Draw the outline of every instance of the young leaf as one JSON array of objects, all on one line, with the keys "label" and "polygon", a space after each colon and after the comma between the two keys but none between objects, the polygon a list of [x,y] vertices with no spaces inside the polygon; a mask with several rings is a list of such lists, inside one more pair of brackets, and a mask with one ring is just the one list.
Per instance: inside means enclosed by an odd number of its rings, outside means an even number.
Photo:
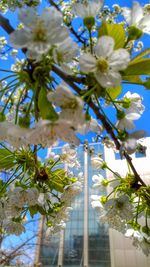
[{"label": "young leaf", "polygon": [[14,154],[10,151],[6,149],[2,148],[0,148],[0,170],[7,169],[9,169],[13,167],[15,163],[15,159]]},{"label": "young leaf", "polygon": [[122,86],[121,85],[115,88],[109,88],[108,87],[107,92],[112,99],[114,100],[119,96],[122,91]]},{"label": "young leaf", "polygon": [[40,91],[38,101],[38,105],[42,119],[46,119],[54,121],[58,119],[58,116],[53,107],[51,103],[48,101],[47,96],[47,92],[43,87]]},{"label": "young leaf", "polygon": [[143,81],[141,79],[138,75],[132,75],[134,76],[130,75],[132,76],[128,75],[130,76],[122,76],[122,79],[126,81],[130,81],[129,82],[141,85],[143,85]]},{"label": "young leaf", "polygon": [[98,37],[100,37],[104,35],[105,35],[109,36],[113,38],[115,42],[115,49],[123,48],[125,44],[126,37],[125,32],[123,25],[119,24],[110,24],[106,22],[103,22],[99,29],[98,33]]},{"label": "young leaf", "polygon": [[142,75],[150,74],[150,58],[142,58],[144,59],[140,59],[136,61],[130,62],[127,68],[123,73],[124,76]]},{"label": "young leaf", "polygon": [[150,48],[146,49],[133,58],[131,62],[136,61],[140,59],[145,57],[146,56],[150,55]]}]

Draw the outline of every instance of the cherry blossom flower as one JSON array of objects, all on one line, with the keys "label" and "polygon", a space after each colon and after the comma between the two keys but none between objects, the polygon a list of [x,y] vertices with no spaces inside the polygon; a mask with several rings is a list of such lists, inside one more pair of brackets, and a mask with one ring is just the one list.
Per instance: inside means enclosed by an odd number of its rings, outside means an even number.
[{"label": "cherry blossom flower", "polygon": [[34,8],[29,8],[29,7],[20,10],[19,15],[20,20],[21,20],[25,27],[24,28],[15,30],[10,36],[10,41],[15,48],[28,48],[28,50],[34,53],[40,54],[47,53],[52,46],[64,41],[68,36],[68,30],[63,26],[62,25],[62,15],[55,9],[57,8],[51,7],[46,9],[42,12],[41,16],[38,16]]},{"label": "cherry blossom flower", "polygon": [[121,151],[125,149],[126,150],[128,154],[133,154],[136,150],[137,147],[139,143],[139,139],[140,139],[146,136],[146,132],[142,130],[138,131],[132,133],[128,135],[128,137],[126,141],[122,143],[121,147]]},{"label": "cherry blossom flower", "polygon": [[135,124],[134,124],[133,120],[138,120],[140,118],[140,114],[139,113],[135,113],[135,112],[133,113],[129,113],[125,114],[124,112],[124,117],[122,119],[118,120],[117,124],[116,122],[116,127],[121,130],[122,130],[126,129],[131,130],[135,128]]},{"label": "cherry blossom flower", "polygon": [[66,166],[72,168],[74,167],[79,168],[80,166],[79,161],[77,159],[77,151],[69,146],[68,144],[65,144],[62,149],[62,151],[60,155],[60,160],[68,165]]},{"label": "cherry blossom flower", "polygon": [[79,140],[75,135],[75,133],[73,129],[72,130],[72,126],[68,121],[60,119],[54,122],[47,120],[40,120],[30,132],[26,135],[26,139],[29,144],[33,144],[37,145],[40,144],[44,146],[44,147],[48,147],[54,144],[58,139],[62,140],[66,142],[75,143],[73,144],[79,145]]},{"label": "cherry blossom flower", "polygon": [[57,64],[59,63],[61,64],[65,62],[66,63],[70,62],[72,59],[72,58],[76,56],[78,52],[78,47],[76,43],[72,41],[72,40],[69,36],[68,38],[64,40],[61,44],[57,44],[59,45],[53,50],[53,55],[54,59]]},{"label": "cherry blossom flower", "polygon": [[91,157],[91,164],[94,169],[101,169],[104,163],[103,159],[99,156],[94,155],[92,156]]},{"label": "cherry blossom flower", "polygon": [[144,10],[140,4],[140,3],[135,1],[133,4],[133,5],[132,9],[131,9],[127,7],[123,8],[123,16],[124,16],[126,20],[129,25],[130,26],[134,26],[141,30],[145,33],[146,33],[150,34],[150,15],[148,14],[144,14]]},{"label": "cherry blossom flower", "polygon": [[93,183],[92,187],[95,189],[96,188],[97,188],[101,191],[103,191],[101,192],[105,191],[108,184],[108,180],[107,179],[103,179],[105,178],[100,174],[96,175],[93,175],[92,179]]},{"label": "cherry blossom flower", "polygon": [[91,202],[92,208],[97,209],[101,211],[103,210],[103,206],[101,202],[100,201],[101,196],[97,195],[91,195],[91,199],[92,201]]},{"label": "cherry blossom flower", "polygon": [[62,110],[59,115],[59,118],[67,121],[71,123],[76,130],[77,128],[85,122],[85,116],[83,112],[83,102],[79,97],[74,95],[68,87],[63,84],[60,84],[56,89],[54,92],[50,92],[47,97],[48,97],[48,100],[52,102],[54,104],[60,106]]},{"label": "cherry blossom flower", "polygon": [[85,123],[78,128],[78,132],[83,135],[90,131],[94,132],[98,134],[101,134],[102,133],[104,129],[103,129],[102,125],[99,124],[96,119],[95,119],[91,117],[91,119],[87,121],[85,121]]},{"label": "cherry blossom flower", "polygon": [[135,230],[131,228],[132,229],[127,229],[126,234],[125,232],[125,237],[132,238],[133,240],[133,245],[138,248],[142,249],[143,253],[147,256],[149,255],[150,251],[150,239],[149,235],[146,234],[140,231]]},{"label": "cherry blossom flower", "polygon": [[130,56],[126,49],[121,49],[114,50],[114,39],[108,36],[103,36],[98,39],[98,40],[97,44],[95,48],[95,56],[92,55],[88,53],[84,53],[84,54],[80,56],[80,60],[79,60],[81,71],[87,73],[93,72],[95,77],[100,84],[104,87],[116,87],[120,85],[121,81],[121,74],[118,72],[126,69],[130,60]]},{"label": "cherry blossom flower", "polygon": [[[139,94],[135,93],[127,92],[123,98],[122,101],[124,104],[122,105],[124,109],[124,111],[119,112],[119,117],[121,113],[121,116],[116,124],[116,127],[121,130],[127,129],[131,130],[135,128],[133,121],[139,119],[144,111],[145,109],[144,105],[142,105],[142,98]],[[118,109],[120,109],[120,106],[118,106]]]},{"label": "cherry blossom flower", "polygon": [[102,6],[104,1],[102,0],[95,0],[91,1],[89,0],[88,2],[84,3],[77,3],[73,5],[73,12],[76,16],[84,18],[89,18],[94,17],[98,14],[100,9],[101,9]]},{"label": "cherry blossom flower", "polygon": [[22,234],[24,231],[25,233],[25,227],[21,224],[17,222],[11,221],[7,221],[9,222],[5,223],[4,227],[8,235],[9,234],[14,234],[18,236]]},{"label": "cherry blossom flower", "polygon": [[127,114],[135,112],[139,112],[137,113],[142,114],[144,112],[145,108],[143,104],[142,103],[143,99],[140,95],[136,93],[131,93],[129,90],[124,96],[122,100],[125,101],[127,101],[129,106],[126,108],[126,112]]}]

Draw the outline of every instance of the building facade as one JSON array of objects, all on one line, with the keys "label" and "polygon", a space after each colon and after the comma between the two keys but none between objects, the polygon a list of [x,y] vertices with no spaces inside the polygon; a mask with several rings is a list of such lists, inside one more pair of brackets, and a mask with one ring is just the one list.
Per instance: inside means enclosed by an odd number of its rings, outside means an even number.
[{"label": "building facade", "polygon": [[[92,169],[90,157],[90,151],[94,150],[96,154],[103,154],[109,166],[115,171],[125,176],[127,169],[126,161],[119,159],[119,155],[116,157],[113,150],[105,148],[103,149],[100,143],[96,143],[78,147],[78,156],[84,175],[84,187],[83,192],[78,195],[72,204],[73,210],[70,215],[70,219],[67,223],[66,229],[56,234],[50,238],[49,242],[46,240],[44,235],[45,231],[44,220],[41,220],[39,228],[39,238],[35,262],[40,262],[42,267],[82,267],[146,267],[150,266],[150,257],[146,257],[142,252],[133,247],[131,241],[116,231],[108,228],[106,224],[99,222],[97,213],[91,206],[91,195],[96,193],[92,188],[92,176],[100,172],[93,169]],[[147,146],[146,155],[134,154],[133,157],[133,163],[147,184],[150,176],[150,138],[146,139]],[[110,179],[112,174],[108,171],[101,171],[101,173]],[[55,153],[60,153],[59,147]]]}]

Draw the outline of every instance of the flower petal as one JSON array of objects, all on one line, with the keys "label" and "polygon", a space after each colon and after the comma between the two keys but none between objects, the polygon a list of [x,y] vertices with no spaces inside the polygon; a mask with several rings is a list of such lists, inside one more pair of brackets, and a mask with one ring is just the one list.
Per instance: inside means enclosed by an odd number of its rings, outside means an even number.
[{"label": "flower petal", "polygon": [[139,2],[134,2],[133,4],[132,11],[131,24],[133,24],[138,25],[138,24],[143,17],[144,13],[143,15],[143,9],[141,5],[140,6]]},{"label": "flower petal", "polygon": [[96,78],[99,83],[105,88],[115,88],[121,84],[121,75],[117,72],[110,71],[110,72],[103,74],[99,73],[101,72],[96,72],[95,75]]},{"label": "flower petal", "polygon": [[132,21],[131,16],[131,9],[126,7],[124,9],[123,7],[122,13],[125,19],[130,26],[132,22],[130,21]]},{"label": "flower petal", "polygon": [[98,57],[102,57],[105,58],[109,57],[112,53],[114,48],[114,39],[111,37],[107,36],[103,36],[101,37],[100,37],[95,48],[95,52]]},{"label": "flower petal", "polygon": [[52,25],[52,23],[56,25],[61,25],[63,21],[63,19],[62,15],[55,7],[51,6],[50,8],[43,9],[45,10],[42,12],[41,18],[44,22],[47,27],[51,27]]},{"label": "flower petal", "polygon": [[81,71],[86,72],[94,72],[96,69],[96,59],[90,54],[89,53],[81,55],[79,62],[81,70]]},{"label": "flower petal", "polygon": [[13,47],[18,48],[28,47],[28,43],[30,43],[32,37],[29,31],[28,31],[24,29],[19,29],[21,30],[17,30],[11,33],[10,36],[10,41]]},{"label": "flower petal", "polygon": [[115,50],[112,54],[109,59],[109,65],[113,70],[117,71],[126,69],[130,60],[130,54],[124,49],[117,49],[119,50]]},{"label": "flower petal", "polygon": [[19,10],[18,16],[20,20],[24,25],[25,26],[29,28],[35,25],[36,22],[38,18],[38,16],[34,8],[28,7],[24,8],[23,8]]}]

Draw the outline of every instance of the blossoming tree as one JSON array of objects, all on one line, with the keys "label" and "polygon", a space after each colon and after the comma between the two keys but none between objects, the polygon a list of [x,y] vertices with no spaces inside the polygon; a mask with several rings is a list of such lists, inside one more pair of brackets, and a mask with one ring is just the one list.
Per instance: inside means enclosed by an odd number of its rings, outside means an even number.
[{"label": "blossoming tree", "polygon": [[[150,230],[148,219],[150,215],[150,186],[143,181],[133,164],[130,154],[134,153],[138,148],[144,149],[140,143],[140,139],[146,135],[145,130],[135,131],[134,120],[139,119],[144,111],[141,97],[138,93],[125,92],[124,97],[119,96],[125,89],[121,86],[125,83],[140,86],[150,89],[150,81],[148,76],[150,72],[150,49],[144,50],[140,39],[144,33],[150,34],[150,5],[148,4],[143,7],[138,2],[134,2],[132,8],[122,7],[115,4],[111,8],[104,6],[103,0],[83,1],[55,1],[1,0],[0,7],[0,25],[9,36],[7,42],[4,36],[0,38],[1,59],[7,49],[8,59],[20,53],[22,60],[17,59],[10,69],[0,69],[1,74],[0,87],[1,104],[0,117],[0,168],[2,176],[0,183],[0,216],[1,230],[7,233],[19,235],[25,230],[23,223],[27,213],[31,213],[32,218],[37,212],[45,216],[51,234],[64,226],[69,214],[71,201],[82,189],[83,178],[81,172],[76,178],[69,169],[73,167],[79,168],[75,147],[80,144],[79,133],[85,136],[90,130],[94,133],[96,139],[106,146],[120,152],[121,156],[125,158],[130,170],[122,176],[112,170],[114,177],[113,181],[109,181],[100,175],[93,177],[93,187],[98,187],[100,191],[104,187],[113,182],[112,191],[108,196],[92,196],[92,206],[100,211],[110,225],[112,227],[132,238],[135,245],[142,248],[143,252],[148,255],[150,251]],[[110,169],[106,162],[98,155],[93,154],[91,158],[93,167],[99,169]],[[7,17],[7,10],[16,11],[20,23],[15,30]],[[60,155],[56,155],[52,149],[60,139],[66,143]],[[116,117],[116,121],[111,121],[106,106],[112,106]],[[40,150],[48,148],[48,155],[43,161],[39,157]],[[43,1],[46,6],[39,15],[38,6],[43,6]],[[68,169],[61,168],[62,164],[67,164]],[[142,224],[140,217],[144,217]]]}]

